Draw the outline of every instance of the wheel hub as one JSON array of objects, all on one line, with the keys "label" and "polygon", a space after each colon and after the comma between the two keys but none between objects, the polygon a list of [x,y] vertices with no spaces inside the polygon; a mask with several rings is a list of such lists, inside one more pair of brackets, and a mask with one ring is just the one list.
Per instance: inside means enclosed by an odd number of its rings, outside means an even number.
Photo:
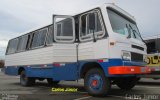
[{"label": "wheel hub", "polygon": [[98,90],[102,88],[102,83],[103,85],[102,78],[98,75],[95,75],[91,76],[89,81],[90,87],[91,88],[95,90]]},{"label": "wheel hub", "polygon": [[92,82],[92,86],[96,87],[98,83],[98,81],[97,80],[93,80]]}]

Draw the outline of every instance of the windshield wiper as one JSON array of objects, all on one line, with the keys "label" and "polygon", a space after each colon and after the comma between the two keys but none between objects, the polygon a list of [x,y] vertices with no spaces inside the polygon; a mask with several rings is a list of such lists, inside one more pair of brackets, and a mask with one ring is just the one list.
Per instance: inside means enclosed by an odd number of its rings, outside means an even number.
[{"label": "windshield wiper", "polygon": [[144,43],[145,43],[145,42],[141,36],[140,33],[133,29],[129,23],[129,26],[131,29],[133,33],[135,38],[136,38],[138,37],[134,34],[137,34],[141,39]]},{"label": "windshield wiper", "polygon": [[132,31],[135,38],[136,38],[135,32],[136,30],[135,31],[129,23],[129,26]]}]

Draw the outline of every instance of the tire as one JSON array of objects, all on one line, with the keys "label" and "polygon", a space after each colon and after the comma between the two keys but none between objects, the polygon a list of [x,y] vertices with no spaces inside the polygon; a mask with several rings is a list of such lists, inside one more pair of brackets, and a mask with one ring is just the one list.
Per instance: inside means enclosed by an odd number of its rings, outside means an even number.
[{"label": "tire", "polygon": [[139,78],[135,77],[128,77],[126,78],[120,78],[116,79],[115,83],[120,89],[125,90],[130,90],[136,85],[139,80]]},{"label": "tire", "polygon": [[20,76],[20,84],[23,86],[31,86],[35,84],[35,79],[34,78],[26,77],[25,71],[23,71],[25,70],[21,71]]},{"label": "tire", "polygon": [[111,87],[111,84],[109,79],[105,77],[105,75],[101,69],[96,68],[89,70],[86,74],[84,80],[84,84],[85,88],[89,94],[89,95],[96,96],[106,96],[108,93]]},{"label": "tire", "polygon": [[58,85],[57,84],[61,81],[53,81],[52,78],[47,78],[47,81],[50,86]]}]

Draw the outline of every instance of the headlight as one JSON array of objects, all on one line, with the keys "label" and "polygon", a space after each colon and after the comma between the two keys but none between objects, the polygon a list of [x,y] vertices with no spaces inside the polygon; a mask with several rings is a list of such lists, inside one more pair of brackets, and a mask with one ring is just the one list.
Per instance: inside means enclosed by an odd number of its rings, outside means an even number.
[{"label": "headlight", "polygon": [[122,59],[125,60],[131,60],[131,53],[126,51],[123,51],[122,54]]}]

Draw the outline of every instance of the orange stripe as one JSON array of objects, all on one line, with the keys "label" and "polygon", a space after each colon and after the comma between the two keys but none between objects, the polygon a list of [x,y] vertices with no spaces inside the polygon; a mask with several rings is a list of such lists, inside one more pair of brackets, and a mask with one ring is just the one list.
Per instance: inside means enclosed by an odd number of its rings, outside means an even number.
[{"label": "orange stripe", "polygon": [[145,67],[135,66],[112,66],[114,67],[109,67],[108,72],[109,74],[113,75],[117,75],[117,74],[121,75],[130,74],[146,74],[151,72],[149,67]]}]

